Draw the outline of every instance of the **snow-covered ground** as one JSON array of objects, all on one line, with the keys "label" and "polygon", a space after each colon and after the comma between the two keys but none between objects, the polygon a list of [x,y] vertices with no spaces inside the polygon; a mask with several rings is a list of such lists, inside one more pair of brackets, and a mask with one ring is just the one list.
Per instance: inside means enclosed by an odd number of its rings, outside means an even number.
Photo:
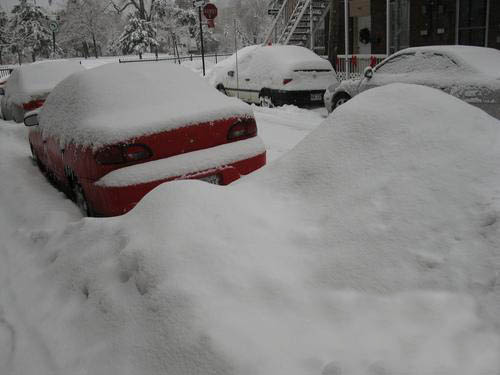
[{"label": "snow-covered ground", "polygon": [[347,103],[318,126],[325,113],[288,107],[275,109],[254,108],[262,138],[269,148],[270,165],[226,188],[195,181],[165,183],[150,193],[126,216],[104,219],[82,218],[75,206],[44,180],[30,160],[24,127],[0,121],[0,375],[113,374],[370,375],[394,374],[417,375],[496,375],[500,373],[500,168],[500,122],[454,98],[426,87],[395,85],[366,91]]},{"label": "snow-covered ground", "polygon": [[[27,128],[19,124],[0,120],[0,375],[105,374],[114,374],[122,366],[111,361],[108,365],[113,371],[85,371],[86,361],[79,363],[78,354],[85,358],[89,353],[79,353],[82,344],[93,354],[99,353],[100,345],[96,342],[94,347],[86,347],[79,328],[93,325],[84,319],[74,322],[74,329],[68,329],[68,322],[57,323],[57,313],[68,314],[75,313],[79,302],[66,292],[61,297],[57,279],[61,276],[49,274],[53,272],[47,268],[57,257],[55,248],[68,232],[72,238],[78,229],[94,219],[83,219],[75,205],[48,183],[31,160],[27,137]],[[268,151],[268,161],[274,160],[293,147],[326,117],[326,111],[320,110],[310,111],[291,106],[274,109],[254,107],[261,137],[265,138]],[[121,240],[113,235],[108,239],[112,242]],[[134,374],[123,367],[121,374]],[[90,329],[95,332],[101,323],[96,322],[96,326]],[[99,233],[92,233],[91,238],[99,237]]]}]

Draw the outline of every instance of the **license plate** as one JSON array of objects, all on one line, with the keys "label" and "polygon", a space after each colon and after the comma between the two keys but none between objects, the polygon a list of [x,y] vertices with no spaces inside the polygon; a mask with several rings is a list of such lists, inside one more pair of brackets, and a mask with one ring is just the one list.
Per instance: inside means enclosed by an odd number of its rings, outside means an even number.
[{"label": "license plate", "polygon": [[200,178],[200,180],[213,184],[220,185],[221,181],[220,175],[216,174],[212,175],[210,175]]},{"label": "license plate", "polygon": [[313,101],[322,101],[323,97],[324,96],[320,93],[313,93],[312,95],[311,93],[310,100]]}]

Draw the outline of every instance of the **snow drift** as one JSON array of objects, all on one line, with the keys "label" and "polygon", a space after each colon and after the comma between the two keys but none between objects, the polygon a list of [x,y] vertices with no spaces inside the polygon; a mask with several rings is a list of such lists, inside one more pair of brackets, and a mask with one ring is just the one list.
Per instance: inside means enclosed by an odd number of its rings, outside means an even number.
[{"label": "snow drift", "polygon": [[50,337],[61,373],[118,374],[416,374],[498,374],[500,370],[500,278],[498,272],[500,261],[500,122],[464,102],[430,88],[399,84],[366,91],[342,106],[292,151],[274,163],[226,188],[195,181],[183,181],[165,184],[152,191],[126,216],[110,219],[84,219],[55,232],[38,246],[47,269],[42,278],[52,285],[40,301],[37,312],[46,337]]}]

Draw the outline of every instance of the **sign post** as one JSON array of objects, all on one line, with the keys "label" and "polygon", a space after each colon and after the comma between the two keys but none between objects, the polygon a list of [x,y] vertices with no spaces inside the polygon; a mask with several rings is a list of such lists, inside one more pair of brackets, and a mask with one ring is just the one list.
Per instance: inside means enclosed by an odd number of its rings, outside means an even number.
[{"label": "sign post", "polygon": [[54,57],[56,53],[56,42],[55,35],[59,30],[59,25],[57,21],[54,20],[49,22],[49,28],[52,32],[53,51]]}]

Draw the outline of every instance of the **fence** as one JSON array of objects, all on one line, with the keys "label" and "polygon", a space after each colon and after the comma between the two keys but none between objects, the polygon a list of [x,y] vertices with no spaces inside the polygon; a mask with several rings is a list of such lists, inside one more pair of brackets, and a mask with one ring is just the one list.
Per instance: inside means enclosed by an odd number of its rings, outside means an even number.
[{"label": "fence", "polygon": [[[192,61],[201,59],[203,57],[200,55],[194,55],[190,54],[192,55],[173,57],[162,57],[151,59],[152,58],[146,59],[119,59],[119,63],[143,62],[162,61],[171,61],[178,62],[179,64],[183,61]],[[209,54],[203,55],[208,62],[212,58],[216,64],[220,58],[224,58],[232,55],[231,53],[227,54],[220,54],[214,53],[216,54]]]},{"label": "fence", "polygon": [[348,55],[349,77],[347,77],[346,70],[346,55],[338,55],[336,63],[336,73],[339,80],[352,79],[357,79],[361,77],[366,67],[371,66],[373,67],[379,63],[386,58],[386,55]]},{"label": "fence", "polygon": [[0,67],[0,79],[2,79],[9,76],[12,72],[14,68],[12,67]]}]

